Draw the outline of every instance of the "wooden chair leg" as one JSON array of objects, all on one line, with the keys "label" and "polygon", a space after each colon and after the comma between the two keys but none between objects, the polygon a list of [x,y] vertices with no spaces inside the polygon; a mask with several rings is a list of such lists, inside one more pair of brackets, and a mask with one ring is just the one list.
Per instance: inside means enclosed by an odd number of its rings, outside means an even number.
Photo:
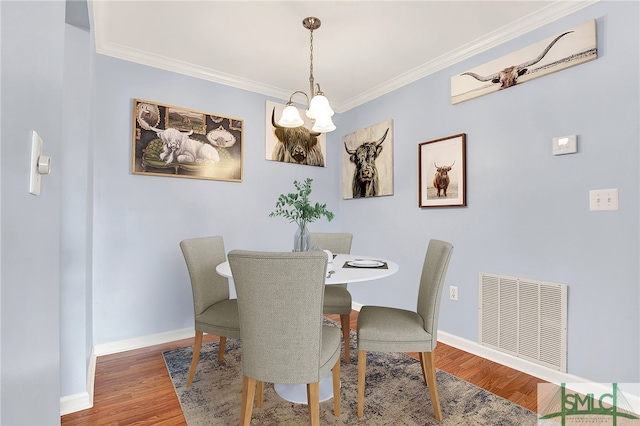
[{"label": "wooden chair leg", "polygon": [[421,357],[424,358],[424,366],[426,379],[429,390],[434,413],[436,420],[441,421],[442,419],[442,415],[440,406],[436,380],[435,361],[435,354],[432,350],[432,352],[425,352],[421,354]]},{"label": "wooden chair leg", "polygon": [[200,351],[203,338],[203,332],[196,330],[195,334],[193,354],[187,383],[187,387],[191,387],[197,366],[199,358]]},{"label": "wooden chair leg", "polygon": [[343,334],[344,350],[345,363],[350,364],[350,314],[341,314],[340,316],[341,322],[341,326]]},{"label": "wooden chair leg", "polygon": [[307,383],[307,392],[310,421],[311,426],[319,426],[319,382],[312,383]]},{"label": "wooden chair leg", "polygon": [[260,381],[257,381],[257,395],[256,393],[257,402],[256,404],[258,408],[263,408],[264,382]]},{"label": "wooden chair leg", "polygon": [[425,352],[419,352],[419,358],[423,375],[423,378],[425,386],[429,387],[427,380],[427,371],[425,357]]},{"label": "wooden chair leg", "polygon": [[359,350],[358,355],[358,382],[357,389],[358,397],[357,416],[362,418],[364,409],[364,395],[365,381],[366,359],[366,351],[362,350]]},{"label": "wooden chair leg", "polygon": [[245,376],[243,376],[242,397],[240,417],[240,426],[249,426],[251,422],[251,418],[254,398],[255,394],[256,380]]},{"label": "wooden chair leg", "polygon": [[219,336],[219,348],[218,361],[221,362],[223,361],[224,357],[225,350],[226,346],[226,337],[224,336]]},{"label": "wooden chair leg", "polygon": [[340,388],[341,390],[340,383],[340,359],[338,359],[332,370],[333,391],[334,407],[334,416],[340,416],[340,407],[341,401]]}]

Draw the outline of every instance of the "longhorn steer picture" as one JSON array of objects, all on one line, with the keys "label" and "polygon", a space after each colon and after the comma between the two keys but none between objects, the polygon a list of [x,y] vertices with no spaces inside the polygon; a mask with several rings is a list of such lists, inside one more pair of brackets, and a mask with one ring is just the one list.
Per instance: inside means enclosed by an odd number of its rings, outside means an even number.
[{"label": "longhorn steer picture", "polygon": [[591,20],[533,44],[451,77],[451,102],[454,104],[519,85],[546,75],[597,59],[596,20]]},{"label": "longhorn steer picture", "polygon": [[466,72],[461,74],[462,76],[467,75],[483,82],[490,81],[495,84],[500,83],[500,89],[508,88],[517,84],[517,79],[529,71],[529,67],[536,64],[542,60],[549,51],[560,39],[568,34],[573,33],[573,31],[568,31],[556,37],[536,58],[517,65],[510,66],[489,76],[481,76],[472,72]]},{"label": "longhorn steer picture", "polygon": [[314,166],[324,167],[325,163],[324,158],[318,138],[322,134],[318,132],[313,132],[303,126],[292,128],[283,127],[275,122],[275,109],[274,107],[271,117],[271,121],[277,141],[272,152],[272,160],[283,162]]},{"label": "longhorn steer picture", "polygon": [[379,179],[378,172],[375,161],[379,156],[383,149],[382,145],[386,138],[389,131],[388,127],[383,136],[378,140],[374,142],[364,142],[355,149],[351,149],[344,143],[347,154],[349,154],[350,161],[355,165],[352,184],[353,198],[370,197],[376,196],[380,193],[378,189],[379,183]]},{"label": "longhorn steer picture", "polygon": [[456,161],[449,166],[438,166],[434,161],[434,165],[436,168],[436,172],[433,183],[434,187],[437,191],[437,196],[440,197],[442,190],[442,194],[445,198],[447,195],[447,189],[449,185],[450,181],[448,174],[451,170]]}]

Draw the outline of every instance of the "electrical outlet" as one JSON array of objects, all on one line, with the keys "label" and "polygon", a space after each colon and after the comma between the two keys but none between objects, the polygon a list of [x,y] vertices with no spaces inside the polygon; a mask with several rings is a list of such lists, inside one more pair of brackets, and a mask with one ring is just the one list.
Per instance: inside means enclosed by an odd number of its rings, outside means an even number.
[{"label": "electrical outlet", "polygon": [[450,300],[458,301],[458,287],[456,286],[450,286]]}]

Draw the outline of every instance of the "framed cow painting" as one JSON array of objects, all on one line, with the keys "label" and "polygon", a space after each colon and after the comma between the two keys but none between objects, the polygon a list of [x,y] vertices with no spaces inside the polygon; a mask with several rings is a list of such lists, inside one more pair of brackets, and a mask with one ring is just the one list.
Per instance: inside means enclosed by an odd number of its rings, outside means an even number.
[{"label": "framed cow painting", "polygon": [[195,110],[138,99],[133,100],[132,174],[232,181],[241,182],[243,169],[243,120]]},{"label": "framed cow painting", "polygon": [[350,134],[343,136],[342,169],[342,199],[351,199],[384,196],[393,195],[393,149],[394,145],[393,138],[393,120],[388,120],[369,127],[358,130]]},{"label": "framed cow painting", "polygon": [[419,207],[433,207],[466,206],[466,134],[458,134],[448,137],[421,143],[418,146]]},{"label": "framed cow painting", "polygon": [[326,134],[311,131],[312,124],[305,111],[298,108],[299,113],[304,122],[303,126],[295,128],[284,128],[277,123],[286,105],[273,102],[266,100],[265,119],[265,159],[279,162],[302,165],[322,167],[326,167]]}]

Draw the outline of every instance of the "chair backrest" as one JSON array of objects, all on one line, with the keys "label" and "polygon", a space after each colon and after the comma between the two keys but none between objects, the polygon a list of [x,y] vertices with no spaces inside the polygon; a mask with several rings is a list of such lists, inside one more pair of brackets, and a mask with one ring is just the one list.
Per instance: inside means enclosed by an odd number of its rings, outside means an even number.
[{"label": "chair backrest", "polygon": [[310,233],[310,246],[312,247],[316,246],[330,251],[335,254],[348,254],[350,253],[353,236],[351,233]]},{"label": "chair backrest", "polygon": [[453,246],[448,242],[432,239],[429,243],[425,257],[418,294],[417,309],[418,314],[423,318],[425,330],[433,336],[433,350],[437,342],[437,330],[440,302],[446,274],[453,249]]},{"label": "chair backrest", "polygon": [[193,298],[195,315],[199,315],[212,305],[221,301],[229,299],[230,295],[228,279],[220,275],[216,271],[217,265],[226,261],[223,239],[221,236],[213,236],[191,239],[186,239],[180,242],[180,246],[185,259],[191,283]]},{"label": "chair backrest", "polygon": [[238,299],[238,307],[242,345],[242,357],[243,375],[263,382],[296,384],[320,381],[319,373],[322,332],[322,311],[327,258],[326,254],[320,251],[298,252],[260,252],[240,250],[232,250],[228,256]]}]

